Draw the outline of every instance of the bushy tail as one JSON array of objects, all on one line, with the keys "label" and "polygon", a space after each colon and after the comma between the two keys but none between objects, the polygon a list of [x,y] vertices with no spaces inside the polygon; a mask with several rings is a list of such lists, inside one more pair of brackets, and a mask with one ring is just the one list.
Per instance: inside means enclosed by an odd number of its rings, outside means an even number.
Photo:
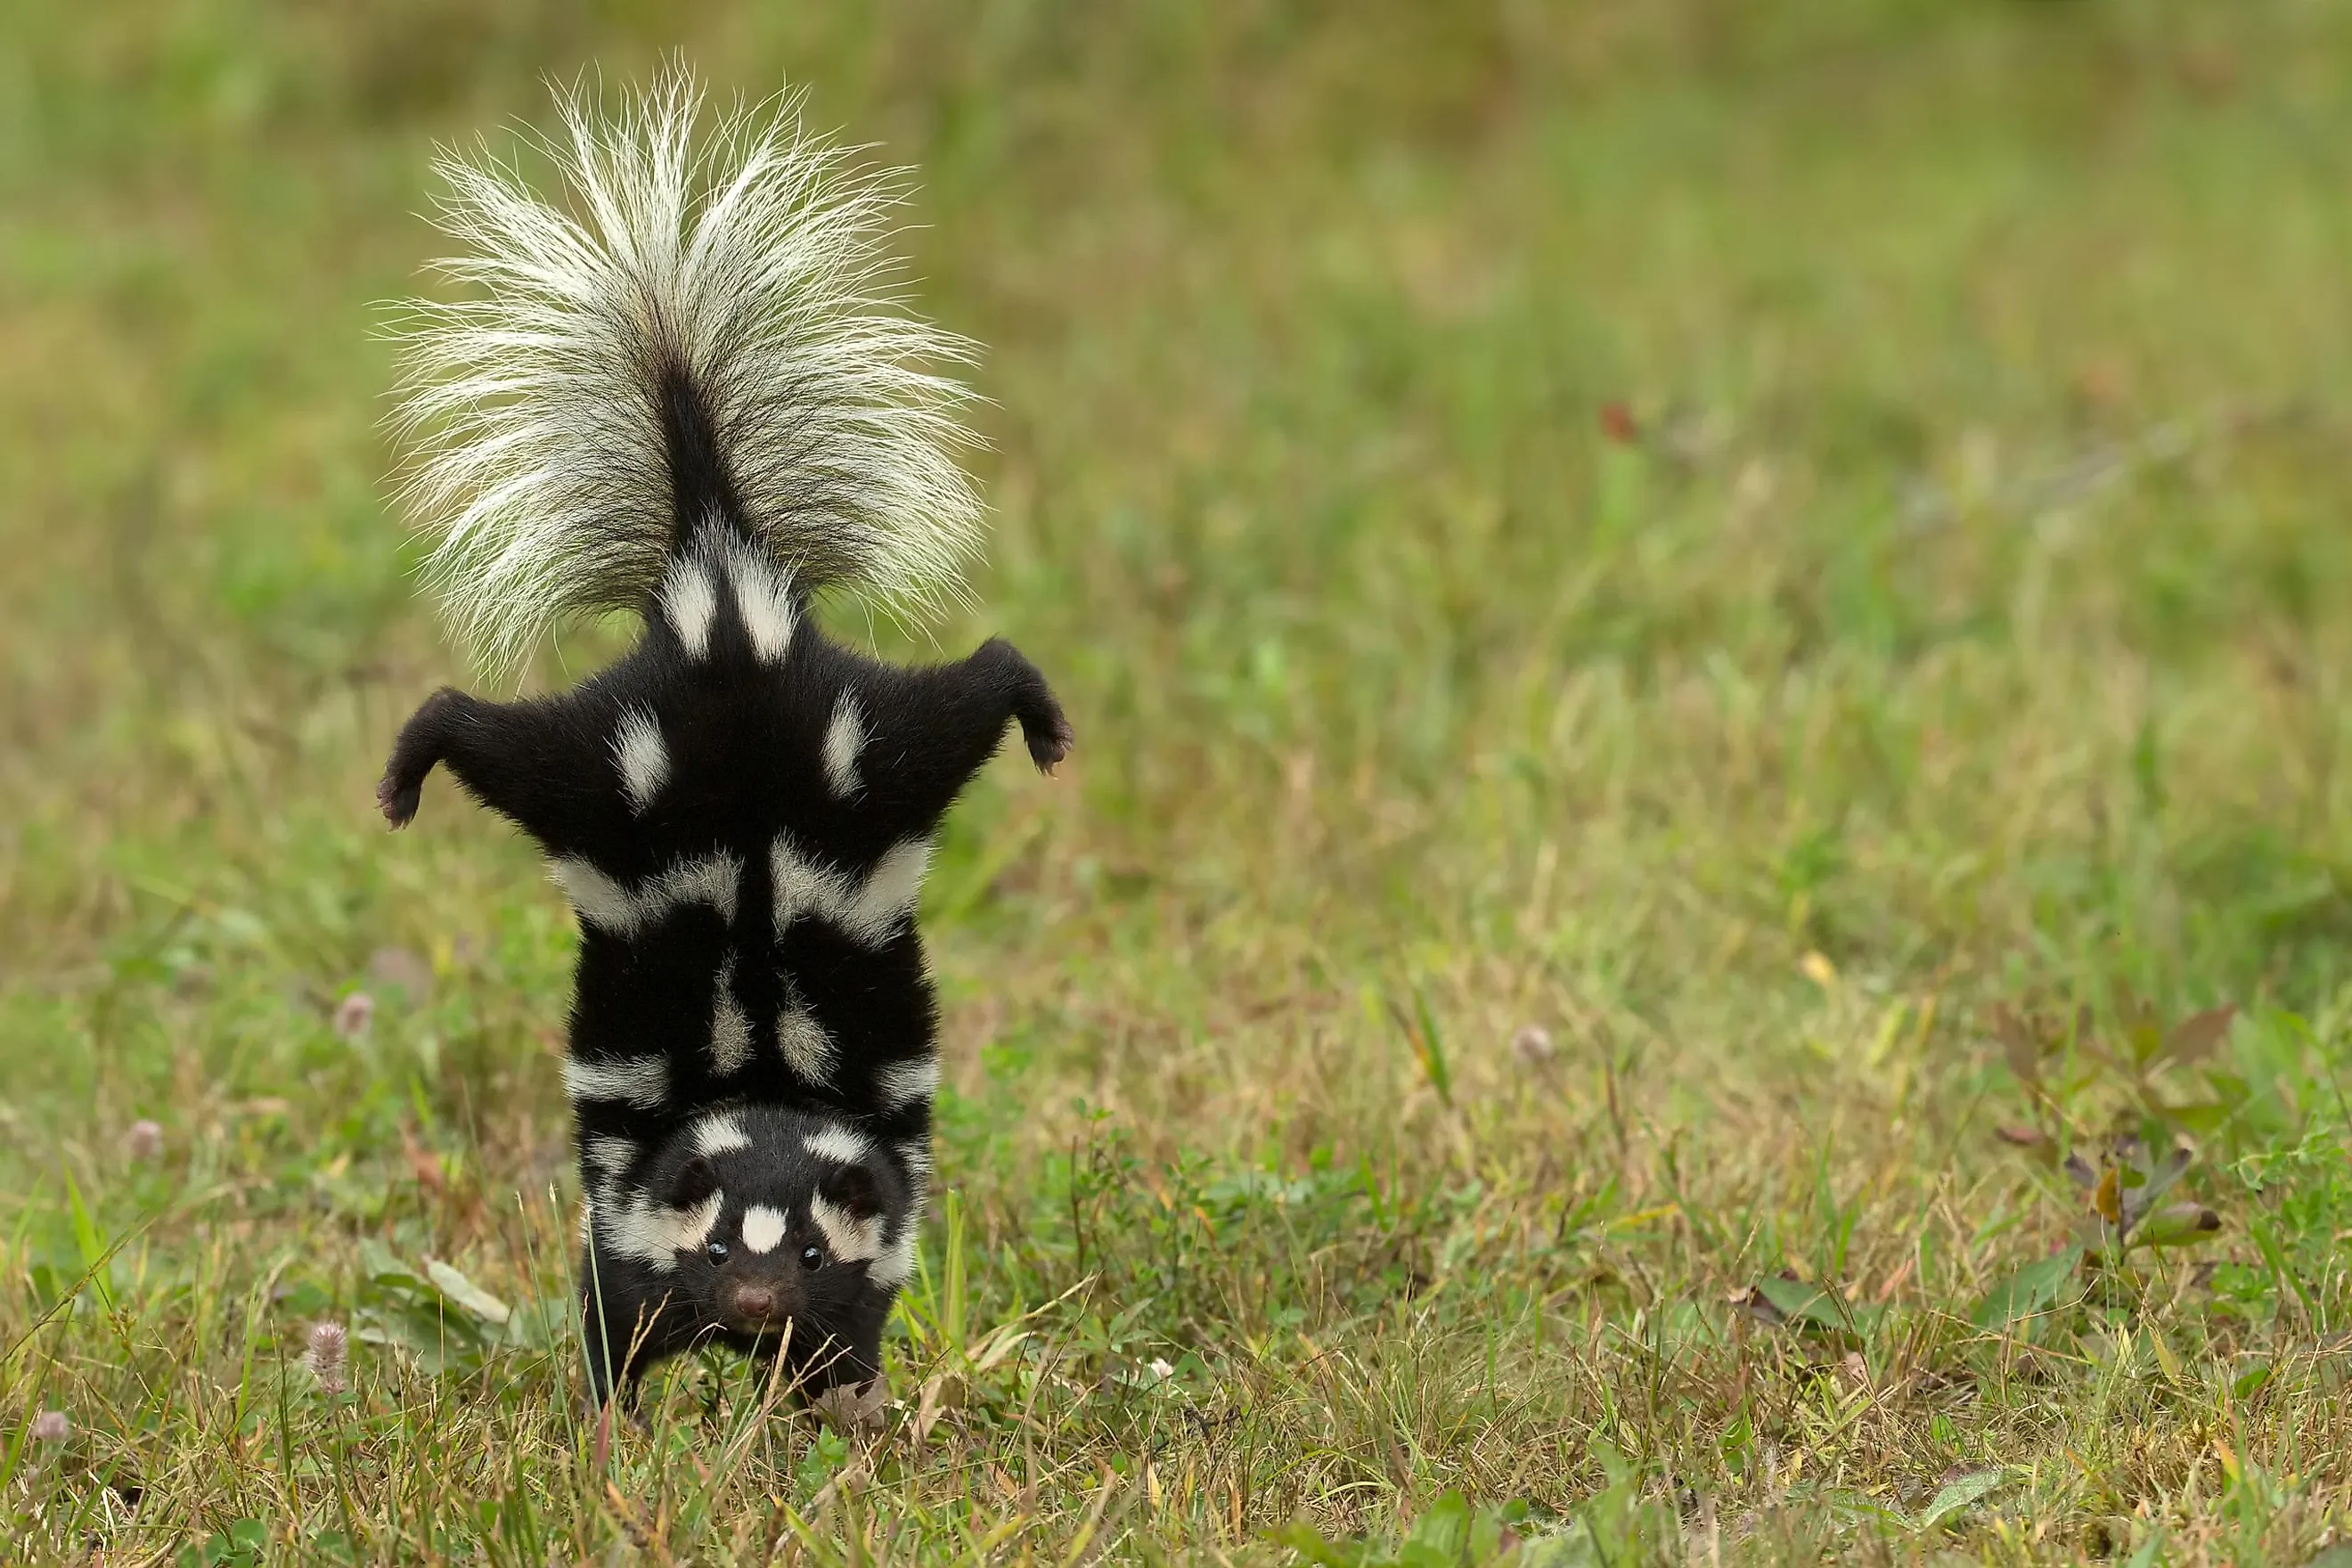
[{"label": "bushy tail", "polygon": [[407,324],[399,426],[413,447],[403,498],[435,541],[425,569],[454,630],[491,672],[512,673],[553,625],[569,615],[641,607],[675,552],[713,515],[728,518],[808,590],[847,585],[897,615],[919,618],[962,596],[961,571],[979,547],[982,509],[955,454],[975,441],[960,416],[971,394],[940,369],[971,363],[972,344],[908,315],[892,295],[891,218],[906,190],[898,174],[859,166],[850,151],[803,131],[797,97],[726,113],[697,152],[703,94],[679,67],[607,117],[583,88],[557,95],[563,133],[544,144],[570,187],[576,211],[559,211],[494,159],[443,155],[440,224],[467,252],[436,265],[474,295],[457,303],[419,302]]}]

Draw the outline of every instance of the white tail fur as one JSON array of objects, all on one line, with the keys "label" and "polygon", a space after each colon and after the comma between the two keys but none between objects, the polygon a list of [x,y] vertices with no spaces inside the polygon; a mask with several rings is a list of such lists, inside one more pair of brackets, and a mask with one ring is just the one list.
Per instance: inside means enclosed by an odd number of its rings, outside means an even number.
[{"label": "white tail fur", "polygon": [[453,629],[491,673],[512,674],[555,624],[569,615],[641,607],[681,540],[664,422],[665,376],[683,378],[732,479],[737,524],[807,590],[848,585],[896,616],[921,618],[962,597],[961,571],[979,548],[982,508],[955,454],[976,441],[960,418],[971,391],[937,369],[971,363],[971,343],[907,314],[891,292],[890,218],[905,196],[901,175],[856,165],[852,152],[803,130],[796,96],[725,113],[700,152],[693,145],[703,94],[678,67],[607,117],[583,88],[557,94],[563,134],[544,144],[572,192],[576,215],[551,206],[496,160],[442,155],[440,223],[467,251],[436,266],[476,294],[457,303],[420,302],[398,336],[406,347],[398,426],[413,447],[402,496],[435,542],[425,568]]}]

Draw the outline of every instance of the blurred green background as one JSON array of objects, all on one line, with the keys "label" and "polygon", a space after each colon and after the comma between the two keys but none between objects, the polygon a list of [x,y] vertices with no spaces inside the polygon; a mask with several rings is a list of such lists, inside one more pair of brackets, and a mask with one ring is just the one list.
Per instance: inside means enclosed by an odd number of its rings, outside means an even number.
[{"label": "blurred green background", "polygon": [[[556,1050],[572,936],[529,848],[438,785],[411,833],[384,834],[370,790],[394,727],[426,689],[466,674],[411,587],[415,554],[385,501],[386,302],[423,288],[433,145],[551,123],[546,79],[634,82],[677,50],[720,92],[807,89],[809,117],[919,174],[909,245],[921,309],[981,342],[993,540],[977,614],[937,632],[947,653],[1002,631],[1052,676],[1080,734],[1061,783],[1001,761],[959,811],[926,904],[951,1035],[944,1167],[987,1218],[1006,1308],[1066,1280],[1021,1249],[1056,1153],[1106,1116],[1146,1167],[1375,1163],[1533,1215],[1592,1202],[1795,1204],[1780,1221],[1690,1232],[1651,1263],[1703,1295],[1849,1235],[1883,1278],[1909,1232],[1808,1209],[1811,1182],[1892,1215],[1947,1178],[2042,1193],[1970,1121],[1985,1100],[2089,1135],[2135,1106],[2130,1088],[2087,1079],[2055,1103],[2021,1092],[1986,1020],[1993,1005],[2239,1005],[2232,1156],[2299,1138],[2344,1057],[2352,882],[2344,714],[2352,629],[2352,8],[2318,0],[1609,0],[1435,4],[569,5],[549,0],[16,0],[0,30],[0,1261],[22,1277],[65,1223],[57,1174],[109,1193],[121,1127],[155,1116],[184,1165],[256,1192],[226,1266],[244,1289],[297,1237],[339,1300],[334,1247],[379,1234],[462,1252],[472,1222],[394,1194],[409,1136],[495,1194],[564,1179]],[[1170,1308],[1171,1342],[1257,1334],[1264,1302]],[[1904,1289],[1969,1290],[2000,1258],[1991,1230]],[[549,651],[541,681],[593,668],[627,634],[606,626]],[[1382,1482],[1408,1501],[1460,1479],[1441,1443]],[[1570,1495],[1600,1476],[1582,1447],[1511,1490]],[[1234,1527],[1354,1502],[1305,1481]],[[380,1011],[359,1047],[331,1026],[337,1000],[367,988]],[[1531,1024],[1555,1042],[1546,1089],[1509,1041]],[[1538,1301],[1565,1288],[1550,1265],[1497,1285]]]}]

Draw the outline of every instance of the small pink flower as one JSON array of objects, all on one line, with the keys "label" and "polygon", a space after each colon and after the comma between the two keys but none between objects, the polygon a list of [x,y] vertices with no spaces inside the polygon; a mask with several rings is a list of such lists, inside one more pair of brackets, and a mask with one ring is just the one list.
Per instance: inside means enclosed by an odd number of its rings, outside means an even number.
[{"label": "small pink flower", "polygon": [[347,1040],[356,1041],[367,1036],[372,1024],[374,1007],[372,996],[364,992],[355,992],[347,995],[338,1004],[333,1016],[333,1027],[337,1035]]},{"label": "small pink flower", "polygon": [[1518,1029],[1512,1037],[1512,1049],[1523,1064],[1537,1066],[1550,1060],[1555,1054],[1555,1045],[1549,1032],[1539,1026],[1527,1025]]},{"label": "small pink flower", "polygon": [[71,1435],[71,1423],[64,1411],[52,1409],[43,1411],[35,1417],[30,1427],[30,1436],[34,1440],[46,1444],[63,1443]]},{"label": "small pink flower", "polygon": [[127,1154],[133,1161],[143,1162],[154,1159],[163,1152],[163,1133],[160,1123],[152,1120],[142,1119],[132,1123],[126,1131],[123,1141]]},{"label": "small pink flower", "polygon": [[330,1394],[342,1393],[347,1386],[344,1375],[348,1346],[348,1334],[341,1325],[331,1322],[319,1322],[310,1330],[302,1360],[313,1373],[322,1390]]}]

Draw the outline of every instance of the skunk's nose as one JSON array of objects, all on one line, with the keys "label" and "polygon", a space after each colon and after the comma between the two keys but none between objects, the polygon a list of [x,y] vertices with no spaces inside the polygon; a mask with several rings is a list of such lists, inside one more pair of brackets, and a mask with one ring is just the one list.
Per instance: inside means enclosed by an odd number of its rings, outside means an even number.
[{"label": "skunk's nose", "polygon": [[762,1322],[777,1315],[779,1304],[778,1294],[772,1286],[764,1283],[746,1282],[733,1287],[730,1298],[731,1310],[738,1319],[749,1322]]}]

